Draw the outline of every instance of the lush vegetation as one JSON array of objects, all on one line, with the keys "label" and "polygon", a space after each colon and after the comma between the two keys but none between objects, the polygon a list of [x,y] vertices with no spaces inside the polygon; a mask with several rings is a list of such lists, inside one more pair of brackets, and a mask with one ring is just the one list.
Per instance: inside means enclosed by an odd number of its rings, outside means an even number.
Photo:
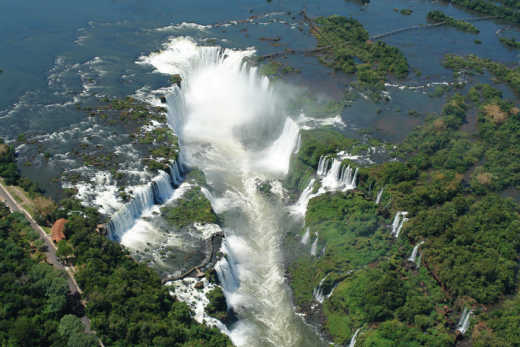
[{"label": "lush vegetation", "polygon": [[217,222],[217,217],[211,206],[211,204],[202,192],[200,186],[194,186],[184,193],[182,197],[169,206],[165,206],[161,208],[161,214],[169,224],[181,228],[192,224],[196,222],[205,224]]},{"label": "lush vegetation", "polygon": [[206,311],[209,315],[218,319],[221,321],[226,322],[229,318],[229,313],[228,315],[226,300],[223,292],[220,287],[217,286],[209,292],[207,296],[209,303],[206,307]]},{"label": "lush vegetation", "polygon": [[[311,305],[313,292],[323,278],[322,288],[328,293],[335,288],[332,296],[324,301],[322,310],[326,320],[325,327],[336,343],[346,344],[356,329],[362,327],[364,332],[357,337],[360,345],[391,345],[398,342],[403,345],[445,346],[455,344],[455,326],[464,307],[473,307],[475,326],[469,335],[477,346],[516,345],[520,323],[516,316],[518,298],[505,301],[501,306],[493,307],[506,297],[517,293],[518,256],[520,249],[520,210],[517,203],[500,195],[506,189],[518,189],[518,130],[520,126],[519,109],[511,102],[503,99],[501,92],[488,85],[482,84],[471,87],[465,95],[455,95],[448,100],[440,114],[427,116],[426,123],[410,134],[398,149],[398,160],[361,169],[357,191],[322,195],[310,201],[304,225],[310,228],[312,241],[318,232],[318,250],[324,252],[315,257],[306,252],[293,262],[290,268],[291,282],[296,303],[305,311]],[[396,211],[408,211],[410,215],[398,240],[390,236],[389,228]],[[481,67],[500,72],[502,68],[499,64],[479,59],[463,62],[455,57],[456,64],[478,63]],[[412,247],[422,241],[419,267],[408,260]],[[305,172],[302,168],[305,164],[310,172],[315,168],[315,160],[304,161],[294,158],[292,168]],[[309,153],[337,152],[338,148],[317,145]],[[375,196],[384,187],[380,205],[374,204]],[[303,137],[302,149],[313,142]]]},{"label": "lush vegetation", "polygon": [[502,19],[515,23],[520,23],[520,13],[518,10],[520,7],[517,1],[513,0],[509,0],[497,1],[504,5],[497,4],[497,2],[488,0],[446,0],[446,2],[451,3],[456,5],[481,14],[488,16],[495,16]]},{"label": "lush vegetation", "polygon": [[445,24],[456,28],[460,30],[476,34],[480,31],[472,24],[462,20],[457,20],[445,14],[441,11],[436,10],[428,12],[427,17],[428,20],[434,23],[445,23]]},{"label": "lush vegetation", "polygon": [[520,67],[509,67],[501,63],[496,62],[489,59],[481,58],[474,55],[463,56],[451,55],[446,55],[443,62],[446,67],[458,71],[464,70],[483,74],[486,70],[493,74],[498,81],[508,84],[513,91],[520,94]]},{"label": "lush vegetation", "polygon": [[[103,235],[95,232],[97,225],[103,220],[95,209],[83,207],[77,200],[67,199],[61,202],[54,218],[67,217],[69,221],[66,225],[66,235],[73,248],[75,265],[78,271],[76,278],[85,295],[87,302],[87,313],[95,330],[106,346],[231,346],[229,340],[216,329],[203,326],[194,321],[187,306],[170,295],[167,288],[162,285],[159,276],[144,264],[137,264],[120,245],[109,240]],[[71,210],[83,212],[69,215]]]},{"label": "lush vegetation", "polygon": [[520,49],[520,42],[513,38],[507,39],[509,38],[500,37],[500,39],[499,39],[502,44],[509,48],[518,49]]},{"label": "lush vegetation", "polygon": [[348,73],[355,73],[361,86],[374,91],[382,90],[386,79],[390,75],[400,78],[407,77],[409,70],[409,66],[405,57],[398,49],[380,41],[374,42],[369,40],[369,34],[356,19],[333,15],[335,16],[317,18],[311,32],[317,38],[319,48],[323,48],[325,52],[320,59],[324,64],[333,68]]},{"label": "lush vegetation", "polygon": [[[76,315],[82,315],[82,309],[77,296],[72,296],[69,292],[69,287],[64,273],[56,270],[44,262],[45,256],[42,251],[45,247],[38,234],[31,227],[23,215],[16,213],[10,213],[8,208],[0,203],[0,301],[2,309],[0,311],[0,345],[8,346],[97,346],[97,340],[93,335],[85,334],[83,325]],[[74,328],[69,324],[74,321]]]}]

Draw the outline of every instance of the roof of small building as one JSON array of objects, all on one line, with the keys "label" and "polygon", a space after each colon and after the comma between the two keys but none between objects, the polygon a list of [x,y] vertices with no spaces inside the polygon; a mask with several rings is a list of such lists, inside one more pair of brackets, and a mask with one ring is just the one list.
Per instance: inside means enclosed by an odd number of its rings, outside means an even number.
[{"label": "roof of small building", "polygon": [[53,241],[57,243],[65,238],[64,229],[65,231],[65,225],[68,221],[63,218],[61,218],[56,221],[52,227],[51,232],[51,237]]}]

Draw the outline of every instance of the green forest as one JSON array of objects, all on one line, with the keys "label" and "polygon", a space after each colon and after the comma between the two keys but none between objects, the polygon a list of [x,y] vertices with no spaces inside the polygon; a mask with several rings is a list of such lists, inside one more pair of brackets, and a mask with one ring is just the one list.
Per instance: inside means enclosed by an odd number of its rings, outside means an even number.
[{"label": "green forest", "polygon": [[[500,91],[487,84],[479,84],[470,88],[466,94],[454,94],[446,103],[441,114],[428,116],[425,123],[410,134],[397,149],[398,160],[360,169],[358,189],[345,193],[329,193],[310,200],[304,226],[320,236],[318,249],[326,246],[324,255],[318,257],[302,256],[292,264],[290,271],[296,304],[304,309],[312,303],[314,289],[326,275],[322,288],[334,293],[323,305],[326,330],[336,343],[346,344],[358,327],[365,332],[357,337],[359,345],[382,346],[398,341],[403,345],[443,346],[456,344],[455,326],[464,308],[472,308],[474,329],[471,339],[475,346],[514,346],[520,344],[518,319],[506,320],[514,314],[516,299],[504,299],[518,296],[518,254],[520,250],[519,203],[500,194],[509,188],[518,188],[518,130],[520,126],[520,110],[510,101],[504,99]],[[324,150],[332,154],[339,150],[333,148],[310,146],[306,136],[301,149],[291,168],[303,173],[316,171],[317,162],[305,158],[320,156]],[[396,240],[390,233],[389,227],[396,211],[408,211],[408,219],[400,237]],[[413,246],[423,241],[419,266],[408,261]],[[375,194],[384,188],[380,205],[375,204]],[[474,128],[466,126],[469,122],[477,124]]]},{"label": "green forest", "polygon": [[97,340],[94,335],[84,333],[84,325],[79,319],[84,313],[78,297],[70,294],[65,273],[55,270],[52,266],[45,263],[44,244],[22,214],[10,212],[6,206],[0,203],[0,266],[2,270],[0,274],[0,299],[2,306],[0,313],[0,346],[97,346]]}]

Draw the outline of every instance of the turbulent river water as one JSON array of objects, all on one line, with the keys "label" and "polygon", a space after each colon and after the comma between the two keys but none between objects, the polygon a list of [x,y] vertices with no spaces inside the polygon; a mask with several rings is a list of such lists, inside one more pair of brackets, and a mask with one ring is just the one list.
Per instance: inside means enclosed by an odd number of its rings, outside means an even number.
[{"label": "turbulent river water", "polygon": [[174,38],[162,52],[142,58],[142,62],[151,64],[162,73],[182,75],[182,89],[176,88],[168,98],[170,123],[179,135],[184,165],[203,170],[211,190],[209,196],[214,209],[220,214],[232,211],[233,218],[226,218],[224,229],[226,236],[223,247],[225,255],[215,266],[228,303],[240,319],[231,329],[230,335],[234,343],[240,346],[317,346],[318,340],[295,314],[291,302],[289,289],[284,276],[283,255],[280,246],[284,231],[283,220],[287,212],[281,200],[283,189],[270,188],[274,193],[268,197],[259,190],[260,185],[265,183],[281,188],[278,180],[288,173],[290,157],[297,145],[299,126],[287,111],[283,98],[284,92],[271,87],[268,77],[259,75],[256,68],[249,67],[245,59],[253,54],[252,50],[239,51],[214,47],[201,47],[188,38]]}]

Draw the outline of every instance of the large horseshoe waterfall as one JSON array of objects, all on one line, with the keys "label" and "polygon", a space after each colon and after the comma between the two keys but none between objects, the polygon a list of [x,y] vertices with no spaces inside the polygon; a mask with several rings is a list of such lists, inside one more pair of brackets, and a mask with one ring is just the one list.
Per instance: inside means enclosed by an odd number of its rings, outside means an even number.
[{"label": "large horseshoe waterfall", "polygon": [[256,68],[248,66],[245,60],[253,51],[237,51],[211,47],[200,47],[189,38],[175,38],[161,52],[142,58],[142,62],[153,65],[159,72],[182,75],[182,88],[176,88],[168,98],[169,120],[180,138],[183,164],[203,171],[211,191],[209,195],[214,209],[223,216],[226,239],[223,245],[224,256],[215,266],[229,306],[238,315],[238,320],[230,329],[231,338],[237,346],[289,346],[316,345],[316,338],[295,314],[292,306],[289,289],[285,279],[280,244],[284,232],[281,220],[287,212],[280,199],[269,199],[258,190],[259,184],[283,178],[288,170],[290,157],[297,145],[299,130],[297,123],[286,113],[283,101],[268,79],[258,74]]}]

